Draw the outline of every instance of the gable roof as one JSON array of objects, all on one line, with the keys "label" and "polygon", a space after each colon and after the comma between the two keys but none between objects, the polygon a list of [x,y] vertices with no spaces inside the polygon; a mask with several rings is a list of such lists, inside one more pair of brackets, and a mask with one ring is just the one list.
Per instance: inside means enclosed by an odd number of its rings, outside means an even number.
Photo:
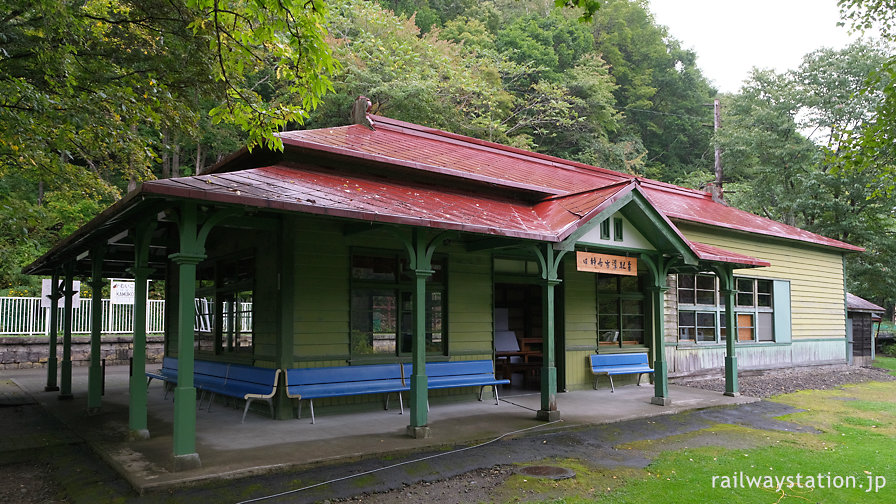
[{"label": "gable roof", "polygon": [[[378,116],[371,116],[375,129],[357,125],[281,133],[285,153],[262,152],[250,153],[244,148],[201,175],[145,182],[24,270],[29,273],[41,273],[82,252],[93,237],[103,239],[129,227],[129,215],[154,208],[149,205],[174,198],[283,211],[332,216],[358,220],[436,228],[503,237],[559,243],[571,239],[593,219],[624,207],[661,232],[664,245],[695,260],[726,262],[744,267],[767,266],[767,261],[686,240],[674,223],[689,222],[844,251],[860,251],[864,249],[713,202],[709,194],[563,159]],[[633,200],[639,211],[628,208]]]}]

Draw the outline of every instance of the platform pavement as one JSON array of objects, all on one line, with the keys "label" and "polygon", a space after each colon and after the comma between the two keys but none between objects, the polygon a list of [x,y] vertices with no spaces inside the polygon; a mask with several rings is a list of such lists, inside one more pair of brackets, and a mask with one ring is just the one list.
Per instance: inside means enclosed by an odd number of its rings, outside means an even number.
[{"label": "platform pavement", "polygon": [[[215,403],[209,411],[197,411],[197,449],[203,467],[180,472],[171,471],[173,401],[163,398],[162,385],[154,382],[150,388],[148,405],[150,440],[132,441],[128,440],[128,367],[108,367],[101,413],[89,416],[86,408],[87,368],[74,368],[72,381],[73,401],[59,401],[57,392],[45,392],[46,370],[0,370],[0,397],[14,397],[39,403],[54,418],[50,425],[63,425],[80,438],[127,480],[138,493],[161,491],[216,480],[280,472],[297,471],[329,464],[345,464],[373,458],[385,459],[472,445],[512,434],[516,436],[624,421],[697,409],[751,403],[757,399],[746,397],[729,397],[717,392],[670,385],[671,406],[658,406],[650,403],[653,387],[624,386],[611,393],[609,388],[558,393],[557,400],[562,420],[549,424],[534,418],[541,400],[537,392],[501,394],[500,406],[489,400],[477,401],[473,394],[450,400],[433,399],[429,416],[432,437],[425,439],[413,439],[404,434],[410,415],[400,415],[394,407],[388,411],[376,408],[365,411],[341,412],[317,408],[317,424],[311,424],[309,418],[276,421],[260,413],[249,413],[244,424],[240,423],[241,409]],[[26,430],[30,427],[26,421],[17,427]]]}]

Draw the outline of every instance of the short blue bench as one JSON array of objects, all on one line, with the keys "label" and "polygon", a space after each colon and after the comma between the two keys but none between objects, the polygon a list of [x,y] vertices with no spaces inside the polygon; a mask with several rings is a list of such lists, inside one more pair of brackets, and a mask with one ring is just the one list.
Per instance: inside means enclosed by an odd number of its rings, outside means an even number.
[{"label": "short blue bench", "polygon": [[[277,392],[280,370],[235,364],[200,360],[194,360],[194,387],[201,392],[198,406],[201,410],[203,398],[208,394],[208,410],[216,394],[246,400],[242,421],[243,423],[250,404],[255,400],[264,400],[268,403],[273,418],[273,397]],[[146,372],[148,386],[154,378],[166,382],[165,398],[170,384],[177,384],[178,376],[178,359],[171,357],[163,357],[163,367],[157,372]]]},{"label": "short blue bench", "polygon": [[[485,387],[491,386],[494,395],[495,405],[499,404],[497,385],[511,384],[509,379],[499,379],[495,377],[494,362],[490,360],[472,360],[468,361],[432,362],[426,363],[426,373],[428,380],[428,389],[438,389],[464,387],[479,387],[479,400],[482,401],[482,392]],[[410,377],[412,370],[412,363],[404,364],[406,376]]]},{"label": "short blue bench", "polygon": [[642,374],[649,374],[655,371],[649,367],[648,361],[648,357],[646,353],[625,353],[623,354],[597,354],[589,356],[592,374],[594,375],[594,389],[597,390],[597,380],[599,375],[605,375],[609,378],[611,386],[611,392],[616,392],[612,380],[612,375],[631,374],[638,373],[638,385],[639,387]]},{"label": "short blue bench", "polygon": [[384,393],[384,409],[388,410],[389,394],[396,393],[399,399],[401,414],[403,414],[403,404],[401,392],[411,390],[405,379],[402,366],[396,362],[395,364],[378,364],[366,365],[286,369],[286,377],[287,397],[298,400],[297,418],[301,418],[301,400],[308,400],[311,412],[311,421],[315,423],[313,399],[320,398]]}]

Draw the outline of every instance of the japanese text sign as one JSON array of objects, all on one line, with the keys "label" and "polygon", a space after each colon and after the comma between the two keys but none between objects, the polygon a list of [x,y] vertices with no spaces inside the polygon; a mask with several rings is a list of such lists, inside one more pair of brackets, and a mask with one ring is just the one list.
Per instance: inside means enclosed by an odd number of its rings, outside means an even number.
[{"label": "japanese text sign", "polygon": [[637,276],[637,258],[593,253],[587,252],[577,251],[576,256],[577,270],[582,271],[631,276]]}]

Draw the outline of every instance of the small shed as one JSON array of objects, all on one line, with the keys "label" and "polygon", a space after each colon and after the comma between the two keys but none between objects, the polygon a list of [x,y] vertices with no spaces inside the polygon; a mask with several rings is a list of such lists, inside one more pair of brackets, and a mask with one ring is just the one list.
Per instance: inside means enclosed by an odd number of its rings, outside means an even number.
[{"label": "small shed", "polygon": [[847,312],[848,316],[847,333],[847,345],[852,348],[848,353],[850,364],[860,366],[870,366],[874,356],[874,323],[880,321],[885,309],[869,301],[847,292]]}]

